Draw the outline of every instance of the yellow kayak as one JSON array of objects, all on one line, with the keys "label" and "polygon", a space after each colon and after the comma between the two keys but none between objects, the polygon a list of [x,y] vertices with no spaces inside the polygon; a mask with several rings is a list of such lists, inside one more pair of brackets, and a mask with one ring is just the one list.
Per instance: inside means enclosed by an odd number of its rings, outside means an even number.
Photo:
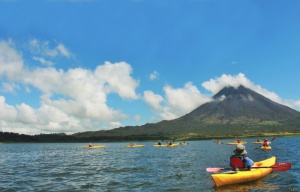
[{"label": "yellow kayak", "polygon": [[170,145],[167,145],[167,147],[175,147],[180,145],[180,143],[174,143]]},{"label": "yellow kayak", "polygon": [[92,147],[86,146],[81,147],[84,149],[102,149],[106,147],[104,146],[90,146]]},{"label": "yellow kayak", "polygon": [[271,150],[271,146],[261,146],[261,150]]},{"label": "yellow kayak", "polygon": [[124,148],[143,148],[146,146],[144,145],[135,145],[137,144],[133,145],[124,146]]},{"label": "yellow kayak", "polygon": [[[259,179],[271,173],[273,169],[271,168],[253,168],[249,171],[241,171],[225,173],[212,174],[212,178],[216,186],[221,186],[225,185],[242,183],[251,181]],[[274,156],[270,158],[259,162],[255,162],[255,165],[259,167],[266,167],[274,165],[276,161],[276,157]]]},{"label": "yellow kayak", "polygon": [[167,144],[159,144],[161,145],[157,144],[154,144],[153,147],[167,147]]},{"label": "yellow kayak", "polygon": [[238,142],[234,141],[236,142],[228,142],[225,144],[230,145],[244,144],[247,144],[247,142],[241,141],[242,142]]}]

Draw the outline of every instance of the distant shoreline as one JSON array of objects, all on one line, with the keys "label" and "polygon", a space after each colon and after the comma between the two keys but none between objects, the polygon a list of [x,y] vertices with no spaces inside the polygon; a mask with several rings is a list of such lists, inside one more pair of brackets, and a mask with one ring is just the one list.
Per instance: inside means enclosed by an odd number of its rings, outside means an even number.
[{"label": "distant shoreline", "polygon": [[38,134],[33,136],[27,135],[20,135],[16,133],[0,133],[0,144],[11,143],[85,143],[94,142],[92,143],[99,142],[132,142],[153,141],[155,142],[163,140],[166,141],[170,140],[183,141],[204,140],[208,140],[215,139],[222,140],[248,138],[284,137],[299,137],[300,133],[281,132],[279,133],[266,133],[255,135],[246,134],[242,135],[234,135],[236,136],[228,135],[221,136],[223,135],[215,136],[211,136],[197,137],[197,135],[191,136],[191,137],[175,135],[166,137],[167,136],[155,137],[155,138],[147,136],[139,137],[141,136],[131,136],[123,137],[117,136],[111,137],[113,136],[107,137],[95,137],[77,138],[70,135],[63,135],[59,134],[57,135],[53,134],[45,135],[41,139]]}]

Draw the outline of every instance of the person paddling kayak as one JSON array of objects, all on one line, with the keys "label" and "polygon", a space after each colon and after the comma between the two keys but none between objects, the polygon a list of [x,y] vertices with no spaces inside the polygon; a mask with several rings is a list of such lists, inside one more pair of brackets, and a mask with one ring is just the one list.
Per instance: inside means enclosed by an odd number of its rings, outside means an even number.
[{"label": "person paddling kayak", "polygon": [[232,168],[232,170],[236,171],[240,169],[244,169],[249,170],[252,168],[250,167],[254,165],[253,159],[252,161],[248,156],[247,158],[247,152],[244,145],[240,144],[239,144],[235,147],[237,148],[233,151],[234,153],[235,154],[230,157],[230,165]]},{"label": "person paddling kayak", "polygon": [[267,147],[269,146],[270,142],[266,139],[265,139],[262,145],[262,146]]}]

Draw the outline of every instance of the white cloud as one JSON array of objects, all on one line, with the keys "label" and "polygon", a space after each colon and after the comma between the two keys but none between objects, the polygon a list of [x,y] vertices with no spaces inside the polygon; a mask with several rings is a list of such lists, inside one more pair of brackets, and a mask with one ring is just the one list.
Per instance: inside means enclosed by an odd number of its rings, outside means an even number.
[{"label": "white cloud", "polygon": [[[121,111],[108,106],[107,103],[107,95],[117,93],[122,99],[137,99],[140,97],[135,93],[135,89],[139,86],[139,81],[131,77],[132,69],[130,65],[124,62],[114,63],[106,62],[102,65],[99,65],[94,71],[81,68],[70,69],[66,71],[52,67],[38,67],[31,69],[23,68],[23,61],[21,55],[15,49],[12,42],[8,42],[2,41],[0,45],[0,56],[1,66],[0,77],[10,76],[13,81],[2,83],[2,87],[7,91],[13,91],[17,86],[22,85],[27,92],[31,94],[31,87],[40,91],[40,107],[34,108],[24,103],[14,106],[6,104],[5,97],[1,97],[2,101],[0,105],[1,109],[0,116],[3,131],[12,131],[21,133],[58,132],[64,132],[69,133],[87,130],[116,128],[113,126],[121,126],[121,120],[129,117]],[[58,53],[48,47],[49,43],[47,42],[42,43],[37,40],[32,40],[31,45],[35,48],[37,52],[50,56],[54,56]],[[67,55],[66,50],[60,44],[59,49],[61,53]],[[39,56],[34,59],[40,60]]]},{"label": "white cloud", "polygon": [[192,82],[189,82],[185,84],[183,88],[179,88],[175,89],[170,86],[165,86],[164,89],[166,96],[167,101],[167,105],[171,107],[177,116],[182,115],[189,112],[199,106],[211,100],[210,96],[201,94],[197,87],[192,84]]},{"label": "white cloud", "polygon": [[2,82],[2,91],[4,92],[13,93],[13,94],[15,93],[15,89],[18,89],[19,87],[16,83],[6,82]]},{"label": "white cloud", "polygon": [[128,99],[138,99],[138,95],[136,95],[135,90],[138,86],[140,82],[134,79],[130,76],[132,72],[132,67],[128,64],[124,62],[120,62],[116,63],[113,64],[107,61],[102,65],[98,66],[95,71],[95,75],[97,79],[101,84],[105,85],[105,90],[109,93],[117,93],[120,97]]},{"label": "white cloud", "polygon": [[32,59],[41,63],[44,65],[48,66],[52,66],[54,63],[51,61],[45,59],[45,58],[33,56]]},{"label": "white cloud", "polygon": [[4,121],[11,122],[15,120],[17,113],[16,109],[13,106],[6,104],[5,99],[6,101],[5,97],[1,96],[0,97],[0,118],[2,121],[2,122]]},{"label": "white cloud", "polygon": [[64,45],[60,43],[60,45],[59,43],[55,49],[62,55],[68,58],[71,57],[71,53],[69,51]]},{"label": "white cloud", "polygon": [[158,78],[159,74],[157,71],[155,71],[151,74],[150,75],[150,80],[154,80]]},{"label": "white cloud", "polygon": [[224,74],[220,77],[215,79],[209,79],[211,80],[203,83],[202,82],[202,86],[206,89],[210,91],[214,94],[215,94],[220,91],[220,90],[226,86],[232,86],[236,88],[240,85],[244,85],[246,87],[253,86],[253,84],[250,80],[246,78],[244,74],[240,73],[238,75],[234,76]]},{"label": "white cloud", "polygon": [[156,94],[149,90],[148,90],[144,92],[144,101],[151,107],[156,111],[160,111],[162,108],[160,104],[160,103],[164,101],[163,97],[157,94]]},{"label": "white cloud", "polygon": [[158,113],[161,119],[169,120],[177,118],[185,114],[190,112],[194,109],[198,107],[202,104],[207,102],[211,100],[210,96],[201,94],[197,87],[190,82],[187,82],[183,88],[178,88],[176,89],[167,84],[164,88],[165,95],[165,99],[161,96],[150,91],[149,90],[144,92],[144,99],[147,104],[152,107],[155,112]]},{"label": "white cloud", "polygon": [[9,80],[15,80],[19,79],[21,73],[23,69],[23,62],[21,54],[18,53],[15,49],[12,40],[7,40],[9,41],[0,41],[0,79],[1,77],[5,77]]},{"label": "white cloud", "polygon": [[50,48],[50,42],[48,41],[41,41],[37,39],[31,39],[29,43],[31,51],[34,54],[43,55],[41,56],[56,57],[58,55],[58,51],[55,49]]},{"label": "white cloud", "polygon": [[[61,43],[54,42],[58,45],[54,47],[51,47],[50,45],[50,41],[43,41],[36,39],[31,39],[29,42],[29,46],[32,53],[33,54],[45,57],[52,58],[59,57],[63,57],[70,58],[72,55],[72,53]],[[39,58],[41,57],[37,57],[35,58]],[[48,62],[50,62],[49,60]]]}]

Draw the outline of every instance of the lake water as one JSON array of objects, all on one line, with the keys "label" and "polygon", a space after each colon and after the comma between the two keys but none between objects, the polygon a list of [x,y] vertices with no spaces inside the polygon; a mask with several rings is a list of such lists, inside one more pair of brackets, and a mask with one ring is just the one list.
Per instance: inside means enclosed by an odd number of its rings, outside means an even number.
[{"label": "lake water", "polygon": [[106,149],[82,149],[83,143],[9,144],[0,144],[0,191],[122,191],[235,191],[300,191],[300,166],[299,159],[300,153],[299,151],[300,137],[294,137],[292,138],[276,138],[271,145],[273,150],[267,151],[256,149],[259,145],[251,144],[255,139],[242,139],[247,142],[246,147],[249,157],[255,161],[259,161],[273,156],[277,156],[277,162],[292,162],[292,167],[289,171],[283,172],[278,172],[274,171],[269,175],[256,181],[237,185],[230,185],[222,187],[215,187],[210,173],[205,172],[206,167],[228,167],[229,163],[229,158],[232,154],[235,146],[225,144],[234,140],[220,140],[224,144],[216,145],[213,140],[197,141],[188,141],[189,145],[170,148],[153,148],[154,142],[138,142],[138,144],[146,144],[145,148],[135,148],[137,149],[123,148],[130,143],[93,143],[97,145],[105,145]]}]

